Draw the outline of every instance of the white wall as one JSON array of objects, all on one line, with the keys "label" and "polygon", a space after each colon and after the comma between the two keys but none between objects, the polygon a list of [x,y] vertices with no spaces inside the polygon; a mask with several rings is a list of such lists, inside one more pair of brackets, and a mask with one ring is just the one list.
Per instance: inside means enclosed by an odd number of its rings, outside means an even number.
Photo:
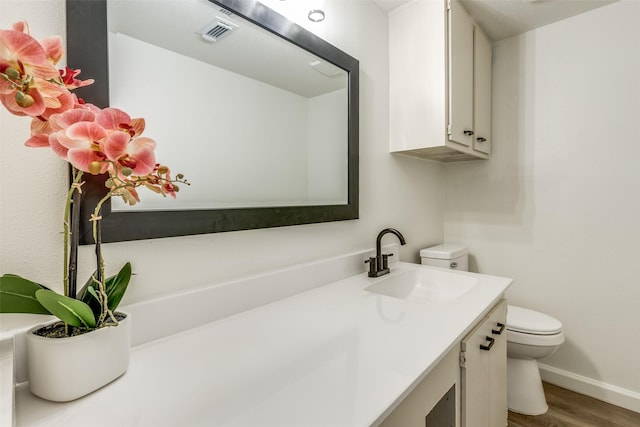
[{"label": "white wall", "polygon": [[[108,271],[112,272],[131,259],[135,274],[124,303],[139,301],[180,289],[189,288],[339,254],[374,247],[376,234],[384,227],[394,226],[404,233],[408,243],[401,250],[402,261],[417,261],[418,249],[441,241],[443,236],[443,172],[440,164],[389,155],[388,150],[388,79],[386,15],[371,2],[345,2],[337,0],[326,2],[327,18],[319,31],[333,44],[360,60],[360,219],[351,221],[120,243],[106,244],[103,249]],[[47,151],[24,148],[23,141],[28,137],[29,120],[11,116],[3,110],[0,114],[1,191],[0,196],[0,272],[20,274],[60,289],[62,273],[61,224],[63,202],[62,197],[66,189],[66,165]],[[42,0],[1,0],[0,5],[0,26],[7,29],[14,20],[27,19],[37,37],[64,33],[63,1]],[[82,247],[80,277],[88,276],[92,268],[92,247]],[[153,134],[159,145],[164,143],[161,135]],[[216,185],[212,183],[193,183],[200,185]]]},{"label": "white wall", "polygon": [[508,295],[510,302],[549,313],[562,321],[567,339],[557,353],[542,361],[557,373],[555,380],[588,391],[614,401],[640,411],[640,370],[637,366],[640,349],[640,273],[639,266],[640,219],[640,140],[636,128],[640,111],[640,57],[638,53],[640,1],[622,1],[498,43],[494,48],[493,101],[494,157],[488,162],[451,165],[446,168],[445,240],[467,243],[473,256],[472,267],[481,272],[508,276],[516,279]]}]

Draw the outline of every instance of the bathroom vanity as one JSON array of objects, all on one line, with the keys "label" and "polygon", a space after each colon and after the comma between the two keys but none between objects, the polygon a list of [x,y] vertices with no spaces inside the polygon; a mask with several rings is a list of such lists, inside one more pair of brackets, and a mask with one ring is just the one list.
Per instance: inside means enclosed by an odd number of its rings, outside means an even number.
[{"label": "bathroom vanity", "polygon": [[[465,410],[464,389],[471,381],[460,372],[460,350],[467,336],[492,325],[510,279],[397,262],[390,264],[391,273],[381,278],[367,278],[364,261],[371,253],[360,252],[125,307],[134,319],[131,365],[125,375],[85,398],[66,403],[50,403],[31,395],[25,382],[15,387],[17,426],[109,426],[116,425],[139,426],[366,426],[423,426],[448,417],[459,427]],[[425,278],[444,277],[462,284],[452,292],[440,286],[441,279],[429,281]],[[179,316],[171,320],[156,315],[169,307]]]}]

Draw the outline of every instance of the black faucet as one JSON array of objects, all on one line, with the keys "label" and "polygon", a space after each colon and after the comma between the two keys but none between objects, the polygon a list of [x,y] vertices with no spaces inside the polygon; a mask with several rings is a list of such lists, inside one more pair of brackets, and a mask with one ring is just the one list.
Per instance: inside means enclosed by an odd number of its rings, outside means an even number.
[{"label": "black faucet", "polygon": [[371,257],[364,262],[369,264],[369,268],[368,277],[378,277],[389,273],[390,271],[388,264],[388,257],[394,254],[381,254],[381,241],[383,236],[388,233],[396,234],[402,246],[403,245],[407,244],[402,234],[398,230],[391,228],[386,228],[379,233],[376,240],[376,257]]}]

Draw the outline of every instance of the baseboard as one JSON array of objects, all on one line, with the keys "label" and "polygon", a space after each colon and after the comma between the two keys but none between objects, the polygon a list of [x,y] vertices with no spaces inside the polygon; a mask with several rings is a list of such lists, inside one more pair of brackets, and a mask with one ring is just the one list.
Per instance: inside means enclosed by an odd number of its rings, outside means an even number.
[{"label": "baseboard", "polygon": [[563,370],[543,364],[539,364],[541,376],[544,381],[581,394],[589,396],[608,403],[640,413],[640,393],[629,390],[579,375]]}]

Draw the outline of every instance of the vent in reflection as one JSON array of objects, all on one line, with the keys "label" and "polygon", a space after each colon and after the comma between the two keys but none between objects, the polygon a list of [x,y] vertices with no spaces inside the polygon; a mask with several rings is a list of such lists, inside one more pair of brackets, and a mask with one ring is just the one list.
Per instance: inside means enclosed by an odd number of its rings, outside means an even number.
[{"label": "vent in reflection", "polygon": [[220,18],[216,18],[216,20],[206,26],[197,32],[201,37],[207,41],[212,42],[216,42],[220,40],[225,37],[238,27],[237,25],[231,22],[224,20]]}]

